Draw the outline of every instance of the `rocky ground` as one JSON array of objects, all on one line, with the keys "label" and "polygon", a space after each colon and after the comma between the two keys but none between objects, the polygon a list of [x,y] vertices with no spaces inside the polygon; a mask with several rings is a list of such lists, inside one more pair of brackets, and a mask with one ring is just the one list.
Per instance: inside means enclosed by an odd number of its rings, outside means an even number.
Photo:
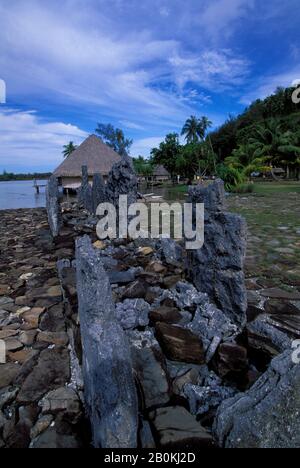
[{"label": "rocky ground", "polygon": [[[0,263],[0,338],[6,342],[8,363],[0,365],[0,447],[74,447],[87,446],[91,443],[82,405],[82,388],[79,365],[81,360],[75,268],[72,262],[74,258],[74,238],[87,233],[91,238],[95,249],[100,251],[109,277],[116,306],[116,315],[129,340],[139,398],[139,447],[199,447],[213,446],[219,442],[213,437],[212,427],[217,409],[224,400],[251,389],[268,367],[271,360],[290,346],[290,340],[300,336],[300,296],[299,283],[278,284],[272,275],[261,269],[261,263],[256,264],[252,253],[260,258],[259,242],[251,237],[247,267],[248,307],[248,323],[244,331],[236,336],[234,341],[224,342],[208,360],[209,348],[195,327],[199,307],[205,310],[208,326],[210,310],[206,299],[200,296],[186,280],[184,264],[185,258],[169,245],[124,241],[104,243],[96,239],[94,220],[85,213],[74,208],[66,208],[63,217],[63,229],[54,243],[50,235],[45,210],[1,211],[0,236],[1,240]],[[297,269],[293,254],[291,258],[288,269]],[[57,260],[71,260],[59,263],[59,274],[57,268]],[[269,271],[276,265],[274,260]],[[207,337],[209,344],[213,337]]]},{"label": "rocky ground", "polygon": [[84,424],[82,417],[82,406],[78,389],[72,382],[70,352],[67,319],[56,264],[59,259],[73,256],[73,244],[71,230],[54,245],[49,231],[46,212],[42,209],[29,210],[1,211],[0,236],[1,240],[0,261],[0,339],[5,341],[7,354],[7,363],[0,365],[0,447],[14,448],[37,447],[78,447],[85,443],[82,436]]}]

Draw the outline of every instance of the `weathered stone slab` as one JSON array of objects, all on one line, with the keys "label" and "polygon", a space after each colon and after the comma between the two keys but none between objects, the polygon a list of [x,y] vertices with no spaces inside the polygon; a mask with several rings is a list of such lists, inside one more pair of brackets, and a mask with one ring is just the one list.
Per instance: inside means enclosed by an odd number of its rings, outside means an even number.
[{"label": "weathered stone slab", "polygon": [[94,447],[111,448],[135,448],[137,444],[137,399],[132,370],[132,364],[128,342],[122,329],[115,316],[115,307],[113,302],[109,279],[103,267],[100,253],[93,248],[89,238],[85,237],[77,240],[76,249],[77,281],[77,287],[83,351],[83,371],[85,387],[85,398],[87,411],[91,421],[93,436]]},{"label": "weathered stone slab", "polygon": [[291,356],[291,349],[287,351],[273,360],[268,370],[254,385],[248,392],[229,399],[222,404],[218,411],[214,427],[214,431],[221,447],[232,448],[300,448],[300,419],[299,415],[300,401],[300,364],[293,364]]},{"label": "weathered stone slab", "polygon": [[91,213],[93,212],[93,205],[92,188],[89,183],[88,169],[87,166],[82,166],[82,183],[80,188],[79,191],[78,197],[79,203],[81,203],[85,209]]},{"label": "weathered stone slab", "polygon": [[100,203],[104,203],[107,199],[106,190],[105,184],[103,178],[100,173],[96,173],[93,178],[92,195],[93,207],[93,211],[95,215],[97,208]]},{"label": "weathered stone slab", "polygon": [[201,249],[188,252],[188,270],[191,278],[198,290],[207,294],[226,315],[237,325],[242,326],[246,323],[247,297],[243,269],[246,252],[246,234],[247,228],[244,219],[237,215],[224,212],[224,183],[220,179],[206,188],[199,186],[189,189],[189,203],[205,203],[205,240],[204,245]]},{"label": "weathered stone slab", "polygon": [[198,364],[202,364],[205,362],[203,346],[201,339],[194,334],[189,330],[180,327],[169,325],[165,323],[156,323],[156,334],[159,342],[164,352],[168,359],[175,361]]},{"label": "weathered stone slab", "polygon": [[213,447],[213,440],[211,436],[196,420],[185,408],[177,406],[162,408],[150,413],[150,418],[159,438],[160,446],[166,448],[182,449],[206,447]]},{"label": "weathered stone slab", "polygon": [[170,399],[168,379],[165,360],[158,343],[150,331],[142,332],[134,331],[128,333],[130,343],[133,362],[135,372],[140,384],[140,387],[143,394],[142,398],[146,409],[152,408],[165,405]]},{"label": "weathered stone slab", "polygon": [[58,182],[56,176],[51,176],[49,180],[48,184],[46,188],[46,205],[48,217],[48,221],[51,232],[53,237],[57,237],[62,226],[62,217],[60,205],[59,201],[59,197]]},{"label": "weathered stone slab", "polygon": [[119,201],[119,195],[128,195],[128,205],[137,202],[138,190],[138,182],[133,166],[131,159],[128,157],[123,157],[120,161],[115,164],[112,169],[108,176],[106,190],[108,201],[118,207]]}]

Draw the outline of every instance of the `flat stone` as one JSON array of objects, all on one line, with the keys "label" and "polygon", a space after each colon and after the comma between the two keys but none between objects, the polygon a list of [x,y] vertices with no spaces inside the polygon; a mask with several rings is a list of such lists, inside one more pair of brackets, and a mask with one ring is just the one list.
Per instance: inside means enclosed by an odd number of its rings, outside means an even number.
[{"label": "flat stone", "polygon": [[8,338],[5,340],[6,350],[8,352],[14,352],[23,349],[24,345],[18,340],[12,337],[13,338]]},{"label": "flat stone", "polygon": [[260,291],[261,296],[277,299],[296,301],[300,300],[300,293],[297,291],[290,292],[283,290],[279,288],[269,288],[271,289],[266,289],[262,291]]},{"label": "flat stone", "polygon": [[154,251],[155,250],[151,247],[147,246],[145,247],[140,247],[137,252],[138,252],[138,254],[142,255],[147,256],[153,253]]},{"label": "flat stone", "polygon": [[248,366],[248,358],[247,349],[234,343],[222,343],[218,349],[218,374],[222,377],[224,377],[231,372],[238,373],[246,370]]},{"label": "flat stone", "polygon": [[47,290],[46,295],[49,297],[61,297],[62,295],[62,291],[60,286],[52,286]]},{"label": "flat stone", "polygon": [[18,375],[20,371],[21,367],[17,364],[9,363],[5,364],[1,364],[0,367],[0,389],[7,387],[12,384]]},{"label": "flat stone", "polygon": [[11,289],[10,286],[6,285],[0,285],[0,296],[4,296],[4,295],[9,293],[10,289]]},{"label": "flat stone", "polygon": [[177,406],[173,407],[160,408],[150,414],[150,419],[157,433],[159,440],[160,447],[166,448],[183,449],[211,447],[213,446],[213,441],[212,437],[196,420],[185,408]]},{"label": "flat stone", "polygon": [[37,438],[32,441],[31,447],[35,449],[77,449],[81,448],[81,444],[77,437],[73,434],[61,434],[56,432],[55,427],[49,427],[40,434]]},{"label": "flat stone", "polygon": [[62,387],[48,393],[43,399],[41,403],[42,409],[42,414],[50,414],[55,415],[61,412],[65,413],[64,414],[64,419],[66,419],[73,424],[76,424],[81,416],[81,404],[78,396],[75,391],[70,388],[66,387]]},{"label": "flat stone", "polygon": [[167,269],[161,262],[155,261],[153,262],[152,262],[146,267],[146,271],[148,272],[152,272],[158,274],[165,274],[167,271]]},{"label": "flat stone", "polygon": [[13,337],[17,335],[18,335],[19,331],[18,330],[6,329],[8,330],[4,330],[0,331],[0,339],[3,339],[1,340],[8,338]]},{"label": "flat stone", "polygon": [[21,296],[16,298],[15,303],[18,306],[24,306],[28,305],[28,301],[29,302],[27,297],[25,296]]},{"label": "flat stone", "polygon": [[179,322],[183,318],[182,317],[178,309],[174,307],[160,306],[150,312],[149,317],[152,322],[162,322],[170,324],[174,324]]},{"label": "flat stone", "polygon": [[31,429],[30,436],[33,441],[35,439],[47,429],[49,428],[53,420],[53,416],[51,415],[44,415],[46,416],[42,416],[36,423],[35,426]]},{"label": "flat stone", "polygon": [[135,331],[129,333],[129,339],[131,346],[131,353],[133,362],[133,366],[143,394],[142,398],[146,409],[164,405],[170,400],[170,392],[168,379],[165,360],[158,343],[150,331],[140,332]]},{"label": "flat stone", "polygon": [[157,323],[155,328],[158,340],[167,358],[171,360],[176,361],[199,364],[204,364],[205,359],[202,341],[189,330],[163,323]]},{"label": "flat stone", "polygon": [[37,331],[36,330],[33,330],[29,331],[25,331],[21,332],[19,339],[25,346],[32,346],[35,340],[37,333]]},{"label": "flat stone", "polygon": [[69,341],[67,333],[61,332],[56,333],[52,332],[39,332],[37,336],[37,342],[44,342],[50,344],[54,344],[58,346],[65,346],[67,345]]},{"label": "flat stone", "polygon": [[26,312],[22,315],[22,319],[31,327],[34,328],[38,328],[39,322],[40,317],[43,312],[44,314],[45,308],[41,307],[36,307],[38,308],[32,308],[30,311]]},{"label": "flat stone", "polygon": [[104,250],[106,248],[106,244],[102,241],[99,240],[97,241],[94,243],[93,242],[93,247],[100,250]]},{"label": "flat stone", "polygon": [[12,299],[9,297],[3,296],[5,297],[0,297],[0,308],[6,305],[7,304],[12,304],[14,302],[13,299]]},{"label": "flat stone", "polygon": [[33,274],[35,273],[24,273],[26,274],[22,274],[20,277],[20,280],[29,281],[27,280],[33,279],[35,275]]},{"label": "flat stone", "polygon": [[265,306],[265,312],[272,315],[286,315],[295,316],[300,315],[300,310],[294,305],[288,302],[283,302],[279,300],[271,300],[273,299],[266,301]]},{"label": "flat stone", "polygon": [[131,299],[136,298],[140,298],[144,299],[147,293],[147,286],[143,281],[137,280],[136,280],[127,287],[124,291],[122,296],[125,300],[126,298]]},{"label": "flat stone", "polygon": [[47,349],[41,352],[38,362],[23,384],[17,398],[19,403],[31,403],[39,400],[44,396],[47,391],[50,391],[65,385],[70,380],[70,361],[68,349],[58,347],[53,349]]},{"label": "flat stone", "polygon": [[28,361],[34,356],[37,354],[37,351],[29,349],[22,349],[21,351],[13,352],[9,352],[8,354],[9,360],[13,362],[17,362],[21,364],[23,364]]}]

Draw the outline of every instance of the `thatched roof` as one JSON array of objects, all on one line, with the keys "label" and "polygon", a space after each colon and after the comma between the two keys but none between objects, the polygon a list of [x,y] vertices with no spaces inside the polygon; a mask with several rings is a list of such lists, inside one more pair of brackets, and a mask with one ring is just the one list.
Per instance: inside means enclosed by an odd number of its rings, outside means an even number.
[{"label": "thatched roof", "polygon": [[102,175],[107,175],[110,171],[115,163],[120,161],[120,156],[115,151],[105,144],[95,135],[91,135],[68,157],[64,160],[60,166],[53,172],[56,177],[81,177],[82,173],[82,166],[87,166],[89,175],[93,175],[98,172]]},{"label": "thatched roof", "polygon": [[160,176],[167,177],[171,177],[170,173],[167,170],[163,165],[157,165],[156,167],[155,165],[153,172],[153,176],[159,177]]}]

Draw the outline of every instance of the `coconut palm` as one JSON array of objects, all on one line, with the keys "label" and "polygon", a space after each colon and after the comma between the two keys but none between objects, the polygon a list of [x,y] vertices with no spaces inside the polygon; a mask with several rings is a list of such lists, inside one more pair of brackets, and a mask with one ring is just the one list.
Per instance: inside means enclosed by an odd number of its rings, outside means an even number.
[{"label": "coconut palm", "polygon": [[200,120],[204,134],[204,137],[208,129],[212,127],[212,123],[206,116],[202,116]]},{"label": "coconut palm", "polygon": [[205,134],[201,120],[197,119],[197,117],[195,116],[191,116],[185,123],[181,133],[181,135],[184,135],[186,140],[188,144],[192,143],[196,143],[200,140],[204,139]]},{"label": "coconut palm", "polygon": [[77,148],[76,144],[75,146],[73,142],[74,141],[70,141],[69,144],[65,145],[64,146],[63,152],[62,152],[65,158],[69,157]]}]

